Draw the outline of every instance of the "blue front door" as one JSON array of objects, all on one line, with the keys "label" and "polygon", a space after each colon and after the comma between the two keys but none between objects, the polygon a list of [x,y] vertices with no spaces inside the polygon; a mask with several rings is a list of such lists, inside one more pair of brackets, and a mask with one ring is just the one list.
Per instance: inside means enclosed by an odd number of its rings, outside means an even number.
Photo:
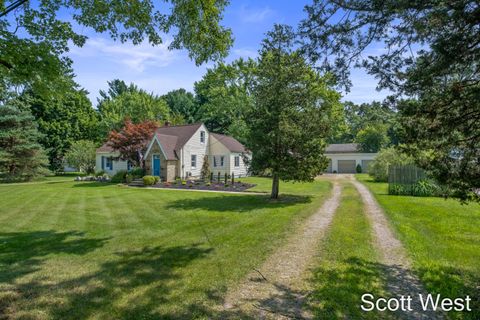
[{"label": "blue front door", "polygon": [[156,176],[160,176],[160,156],[158,155],[153,155],[153,175]]}]

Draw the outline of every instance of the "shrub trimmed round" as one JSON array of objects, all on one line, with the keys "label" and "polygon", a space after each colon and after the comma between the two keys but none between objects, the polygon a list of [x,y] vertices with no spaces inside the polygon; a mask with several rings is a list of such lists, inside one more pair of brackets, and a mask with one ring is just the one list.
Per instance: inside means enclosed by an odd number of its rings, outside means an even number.
[{"label": "shrub trimmed round", "polygon": [[143,182],[145,186],[151,186],[155,184],[156,182],[156,178],[154,176],[148,175],[143,177]]}]

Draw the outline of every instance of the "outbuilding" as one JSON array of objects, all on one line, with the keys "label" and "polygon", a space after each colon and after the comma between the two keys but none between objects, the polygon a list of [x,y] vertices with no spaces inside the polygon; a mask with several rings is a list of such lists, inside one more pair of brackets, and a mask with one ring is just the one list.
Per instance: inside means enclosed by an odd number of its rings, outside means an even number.
[{"label": "outbuilding", "polygon": [[359,144],[353,143],[346,144],[332,144],[328,145],[325,152],[325,156],[329,159],[329,164],[326,173],[356,173],[357,165],[360,165],[363,173],[367,173],[370,165],[376,157],[378,153],[366,153],[361,151]]}]

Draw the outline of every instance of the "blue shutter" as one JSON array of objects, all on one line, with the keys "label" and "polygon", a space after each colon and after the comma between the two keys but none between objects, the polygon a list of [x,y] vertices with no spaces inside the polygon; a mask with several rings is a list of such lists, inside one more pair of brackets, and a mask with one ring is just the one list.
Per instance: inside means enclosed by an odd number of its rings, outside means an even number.
[{"label": "blue shutter", "polygon": [[105,168],[105,157],[103,156],[101,156],[101,169],[104,170]]}]

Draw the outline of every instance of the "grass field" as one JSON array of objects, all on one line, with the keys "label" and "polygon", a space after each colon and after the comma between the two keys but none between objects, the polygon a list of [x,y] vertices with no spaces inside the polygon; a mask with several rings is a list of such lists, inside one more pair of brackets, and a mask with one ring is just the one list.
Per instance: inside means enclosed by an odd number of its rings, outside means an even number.
[{"label": "grass field", "polygon": [[[330,193],[330,182],[323,181],[307,184],[281,184],[281,193],[288,194],[278,201],[270,201],[267,196],[134,189],[114,185],[88,182],[62,182],[56,177],[50,181],[36,184],[0,185],[1,206],[0,211],[0,314],[10,318],[63,319],[143,319],[168,318],[175,319],[216,317],[212,306],[221,301],[227,287],[233,285],[261,262],[271,250],[281,244],[285,236],[296,224],[314,211]],[[256,191],[268,191],[270,187],[269,179],[250,178],[241,180],[257,183]]]},{"label": "grass field", "polygon": [[473,299],[472,312],[450,312],[449,317],[456,319],[480,319],[480,205],[473,203],[465,206],[453,199],[447,199],[428,197],[393,196],[387,195],[387,183],[376,183],[370,180],[368,175],[356,175],[358,179],[367,185],[385,211],[397,234],[407,248],[409,254],[413,261],[415,270],[428,290],[433,293],[439,293],[446,297],[454,298],[469,295]]},{"label": "grass field", "polygon": [[392,315],[385,312],[365,312],[360,309],[361,297],[364,293],[370,293],[376,296],[386,296],[385,286],[386,280],[374,246],[371,231],[371,226],[363,211],[363,204],[359,195],[351,183],[345,183],[341,202],[330,228],[319,249],[321,253],[309,281],[312,291],[309,301],[309,306],[317,319],[381,319],[392,318]]}]

